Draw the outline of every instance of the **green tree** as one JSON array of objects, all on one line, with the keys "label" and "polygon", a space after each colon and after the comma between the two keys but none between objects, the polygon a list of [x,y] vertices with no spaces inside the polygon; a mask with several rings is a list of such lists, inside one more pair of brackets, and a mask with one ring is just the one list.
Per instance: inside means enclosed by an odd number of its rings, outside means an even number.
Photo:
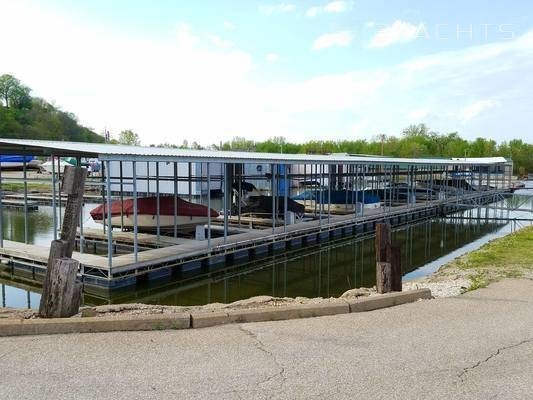
[{"label": "green tree", "polygon": [[31,107],[30,89],[22,84],[18,79],[13,76],[8,74],[0,75],[0,98],[6,108],[12,107],[21,109]]},{"label": "green tree", "polygon": [[140,139],[137,133],[136,133],[131,130],[125,130],[119,133],[118,143],[128,145],[133,145],[137,146],[140,145]]},{"label": "green tree", "polygon": [[75,115],[61,110],[42,99],[30,97],[31,89],[25,86],[17,79],[11,75],[1,75],[0,80],[0,137],[11,138],[24,138],[89,142],[103,142],[104,138],[91,130],[79,124]]}]

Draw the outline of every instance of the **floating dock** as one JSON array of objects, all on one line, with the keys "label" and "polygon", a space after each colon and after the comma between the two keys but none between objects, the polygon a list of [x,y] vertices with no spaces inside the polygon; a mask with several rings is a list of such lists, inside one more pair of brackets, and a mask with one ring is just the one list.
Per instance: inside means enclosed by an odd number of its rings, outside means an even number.
[{"label": "floating dock", "polygon": [[2,201],[1,199],[2,205],[2,207],[6,209],[11,209],[24,211],[25,210],[29,212],[37,211],[38,209],[38,205],[36,202],[32,201],[17,200],[3,199]]},{"label": "floating dock", "polygon": [[[500,200],[511,187],[512,162],[500,157],[468,159],[405,159],[343,155],[300,155],[202,151],[30,140],[0,139],[3,154],[47,155],[53,157],[97,158],[104,164],[101,176],[88,178],[88,185],[94,191],[85,196],[85,201],[108,204],[113,200],[138,199],[148,195],[158,199],[165,195],[191,200],[197,194],[195,201],[220,210],[221,217],[206,216],[207,223],[196,226],[196,233],[183,234],[176,225],[170,230],[160,226],[157,211],[152,217],[157,223],[152,232],[139,232],[138,226],[118,228],[111,226],[111,218],[106,218],[100,230],[80,226],[73,258],[80,262],[80,275],[84,284],[110,289],[134,285],[139,281],[167,278],[178,272],[209,268],[236,261],[256,259],[269,254],[344,236],[372,233],[376,223],[386,221],[397,227],[422,220],[488,204]],[[15,242],[3,237],[0,209],[0,261],[4,268],[20,269],[42,275],[47,265],[49,248],[28,243]],[[61,207],[66,197],[61,191],[61,172],[51,176],[51,193],[42,196],[25,193],[4,201],[17,202],[41,201],[52,206],[54,237],[61,222]],[[241,186],[250,181],[262,182],[262,193],[270,196],[272,203],[269,215],[253,215],[241,212],[241,204],[246,202]],[[305,182],[314,182],[314,191],[322,191],[321,204],[304,204],[305,212],[296,217],[289,212],[286,205],[289,198],[306,189]],[[324,200],[333,191],[365,191],[381,198],[376,207],[367,209],[354,195],[347,196],[345,204],[331,204]],[[242,171],[255,171],[246,176]],[[185,175],[182,171],[195,171]]]}]

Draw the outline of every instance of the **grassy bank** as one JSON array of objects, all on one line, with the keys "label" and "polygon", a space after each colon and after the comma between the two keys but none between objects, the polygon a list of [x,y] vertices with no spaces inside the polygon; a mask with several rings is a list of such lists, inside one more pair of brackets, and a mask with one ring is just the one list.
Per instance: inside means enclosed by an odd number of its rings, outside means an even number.
[{"label": "grassy bank", "polygon": [[[3,182],[1,187],[4,192],[15,192],[22,193],[24,190],[24,184],[16,182]],[[51,184],[43,183],[28,183],[28,192],[51,192]]]},{"label": "grassy bank", "polygon": [[442,276],[458,275],[470,280],[471,284],[468,290],[473,290],[486,286],[490,283],[499,279],[509,277],[533,277],[533,226],[529,226],[502,238],[496,239],[488,243],[476,250],[454,260],[440,269],[436,274]]}]

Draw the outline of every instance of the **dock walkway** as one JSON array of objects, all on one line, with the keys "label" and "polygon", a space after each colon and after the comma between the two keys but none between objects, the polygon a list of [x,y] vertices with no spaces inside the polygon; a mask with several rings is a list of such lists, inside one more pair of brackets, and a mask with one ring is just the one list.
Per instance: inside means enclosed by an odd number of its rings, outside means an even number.
[{"label": "dock walkway", "polygon": [[24,208],[26,208],[28,212],[37,211],[38,209],[38,203],[34,201],[27,201],[25,204],[24,200],[18,200],[4,199],[0,202],[2,202],[2,206],[6,209],[24,210]]}]

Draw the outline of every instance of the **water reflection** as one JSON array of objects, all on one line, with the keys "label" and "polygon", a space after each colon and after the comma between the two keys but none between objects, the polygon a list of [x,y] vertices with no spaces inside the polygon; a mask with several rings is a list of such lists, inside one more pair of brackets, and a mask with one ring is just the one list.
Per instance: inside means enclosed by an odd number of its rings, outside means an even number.
[{"label": "water reflection", "polygon": [[[27,243],[36,245],[49,246],[53,238],[53,208],[48,206],[39,205],[38,211],[27,212]],[[25,243],[25,219],[23,211],[3,208],[3,234],[4,239]],[[92,204],[85,204],[83,211],[83,222],[85,227],[97,228],[102,226],[94,222],[90,216],[90,210],[96,205]],[[58,228],[59,226],[59,214],[61,211],[61,218],[64,212],[64,208],[57,207]]]},{"label": "water reflection", "polygon": [[[28,222],[27,227],[28,243],[35,244],[41,240],[45,239],[51,231],[53,224],[53,220],[51,215],[45,212],[30,212],[27,214]],[[25,222],[24,213],[16,210],[5,209],[3,213],[3,234],[4,239],[20,242],[25,242]]]},{"label": "water reflection", "polygon": [[[141,302],[151,304],[184,305],[204,304],[214,302],[230,302],[259,295],[284,296],[327,297],[341,295],[344,291],[356,287],[367,287],[375,285],[375,268],[374,237],[346,239],[271,256],[270,258],[187,277],[182,276],[178,279],[157,287],[145,285],[140,285],[133,291],[114,292],[110,299],[87,294],[85,299],[86,303],[98,304],[103,303]],[[487,222],[469,223],[465,220],[447,220],[429,220],[420,224],[410,226],[393,233],[393,241],[402,246],[402,260],[404,273],[410,272],[472,241],[500,228],[505,223]]]}]

